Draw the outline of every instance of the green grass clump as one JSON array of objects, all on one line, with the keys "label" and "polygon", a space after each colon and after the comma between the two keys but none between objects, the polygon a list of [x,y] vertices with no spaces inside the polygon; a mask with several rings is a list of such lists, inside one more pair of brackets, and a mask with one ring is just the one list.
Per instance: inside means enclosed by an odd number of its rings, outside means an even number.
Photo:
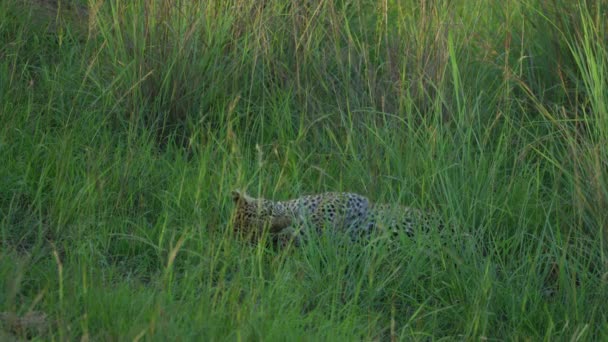
[{"label": "green grass clump", "polygon": [[[0,338],[33,338],[41,340],[284,340],[539,339],[603,340],[608,338],[608,214],[608,66],[606,4],[599,2],[512,0],[502,2],[330,1],[313,2],[273,1],[30,1],[0,0],[0,303]],[[453,235],[431,232],[391,242],[381,240],[352,244],[322,234],[298,248],[276,249],[269,243],[250,244],[232,235],[230,190],[244,187],[250,194],[279,200],[322,191],[354,191],[378,201],[432,209],[454,228]],[[30,317],[44,317],[34,328]]]}]

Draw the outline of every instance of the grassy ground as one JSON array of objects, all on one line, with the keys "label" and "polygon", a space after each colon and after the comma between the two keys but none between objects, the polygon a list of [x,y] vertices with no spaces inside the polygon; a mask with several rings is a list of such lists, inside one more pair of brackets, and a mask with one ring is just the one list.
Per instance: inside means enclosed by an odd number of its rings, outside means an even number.
[{"label": "grassy ground", "polygon": [[[423,1],[170,1],[32,1],[0,0],[0,309],[0,338],[29,337],[45,340],[284,340],[539,339],[608,340],[608,214],[608,60],[606,2],[518,0],[429,2]],[[230,189],[246,188],[250,194],[280,199],[329,190],[357,191],[375,200],[432,209],[457,228],[454,237],[432,232],[388,246],[381,240],[344,249],[323,235],[301,247],[278,250],[266,244],[249,245],[230,234]]]}]

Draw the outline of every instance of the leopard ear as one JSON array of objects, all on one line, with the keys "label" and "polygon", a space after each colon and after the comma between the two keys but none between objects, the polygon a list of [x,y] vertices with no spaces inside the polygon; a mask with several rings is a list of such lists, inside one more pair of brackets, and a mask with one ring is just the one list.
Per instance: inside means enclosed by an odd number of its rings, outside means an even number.
[{"label": "leopard ear", "polygon": [[236,189],[231,192],[232,200],[236,203],[240,201],[244,201],[249,202],[251,199],[244,190]]},{"label": "leopard ear", "polygon": [[240,190],[234,190],[230,192],[232,193],[231,194],[233,202],[238,202],[243,196]]}]

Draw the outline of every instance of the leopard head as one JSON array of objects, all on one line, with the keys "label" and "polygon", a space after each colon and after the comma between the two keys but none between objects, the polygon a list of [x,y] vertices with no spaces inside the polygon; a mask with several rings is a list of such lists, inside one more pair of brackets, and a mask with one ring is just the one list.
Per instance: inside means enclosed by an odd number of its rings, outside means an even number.
[{"label": "leopard head", "polygon": [[239,234],[248,235],[255,239],[261,235],[265,228],[269,228],[271,233],[277,233],[291,224],[291,220],[287,214],[284,207],[280,204],[276,202],[261,198],[254,198],[247,195],[244,191],[234,190],[231,194],[235,207],[235,211],[233,217],[233,227],[235,232]]}]

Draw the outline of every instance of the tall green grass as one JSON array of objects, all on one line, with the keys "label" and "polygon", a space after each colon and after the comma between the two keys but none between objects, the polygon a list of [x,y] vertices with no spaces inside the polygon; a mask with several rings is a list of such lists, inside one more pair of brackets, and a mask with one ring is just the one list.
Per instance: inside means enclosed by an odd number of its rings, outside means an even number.
[{"label": "tall green grass", "polygon": [[[605,2],[513,0],[501,2],[331,1],[309,2],[269,1],[116,1],[61,2],[0,0],[0,314],[0,338],[127,340],[278,340],[545,339],[600,340],[607,339],[608,265],[606,240],[608,236],[608,115]],[[350,245],[339,237],[322,235],[297,248],[275,249],[270,243],[248,244],[232,235],[230,190],[243,187],[252,195],[278,199],[325,191],[355,191],[379,201],[432,209],[454,228],[454,233],[429,232],[391,242],[380,240]],[[38,329],[8,321],[8,313],[22,317],[34,311],[46,314],[46,328]]]}]

